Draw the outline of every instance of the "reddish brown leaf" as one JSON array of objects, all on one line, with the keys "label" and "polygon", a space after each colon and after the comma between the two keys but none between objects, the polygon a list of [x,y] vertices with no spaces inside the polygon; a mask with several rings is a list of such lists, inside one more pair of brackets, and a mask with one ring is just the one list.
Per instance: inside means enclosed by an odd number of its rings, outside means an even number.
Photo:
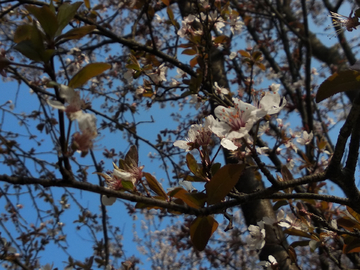
[{"label": "reddish brown leaf", "polygon": [[228,164],[218,170],[216,174],[212,178],[205,186],[208,199],[208,204],[214,204],[219,202],[224,199],[226,195],[230,192],[237,182],[245,167],[245,164]]},{"label": "reddish brown leaf", "polygon": [[162,186],[156,179],[156,178],[149,173],[143,172],[145,173],[143,173],[150,188],[152,190],[158,195],[162,198],[167,199],[167,195]]},{"label": "reddish brown leaf", "polygon": [[348,212],[349,212],[351,216],[355,218],[359,223],[360,221],[360,214],[359,214],[351,208],[348,206],[346,207]]},{"label": "reddish brown leaf", "polygon": [[217,228],[218,226],[218,222],[211,216],[204,216],[202,217],[198,217],[194,220],[190,226],[190,232],[191,240],[195,248],[200,251],[204,250],[209,240],[213,233]]},{"label": "reddish brown leaf", "polygon": [[178,187],[168,193],[169,196],[174,197],[180,199],[184,202],[189,206],[195,208],[200,208],[204,205],[205,201],[206,195],[202,193],[190,193],[181,187]]},{"label": "reddish brown leaf", "polygon": [[316,95],[316,101],[317,103],[337,93],[352,90],[356,90],[360,88],[360,72],[353,70],[347,70],[343,71],[337,72],[331,76],[324,81],[320,86]]},{"label": "reddish brown leaf", "polygon": [[190,60],[190,66],[193,68],[198,62],[198,56],[196,56]]}]

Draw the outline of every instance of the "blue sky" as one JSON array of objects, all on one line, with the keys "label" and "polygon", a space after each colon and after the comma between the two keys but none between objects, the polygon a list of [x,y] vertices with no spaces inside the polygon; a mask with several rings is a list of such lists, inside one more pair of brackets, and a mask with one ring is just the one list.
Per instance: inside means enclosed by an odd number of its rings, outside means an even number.
[{"label": "blue sky", "polygon": [[[138,126],[138,133],[143,135],[150,141],[154,143],[158,132],[156,131],[166,128],[175,128],[177,124],[172,121],[170,116],[171,112],[178,112],[178,108],[169,106],[165,109],[159,109],[159,105],[155,104],[150,110],[141,110],[135,118],[139,121],[151,121],[151,116],[155,119],[155,123],[148,124],[146,123]],[[76,231],[73,221],[77,219],[78,213],[77,207],[75,203],[71,203],[71,210],[65,215],[61,221],[67,225],[63,228],[66,232],[69,243],[78,243],[78,245],[69,245],[68,252],[76,259],[81,259],[92,254],[92,244],[87,229]],[[123,203],[119,200],[112,206],[108,207],[108,214],[111,218],[112,222],[115,226],[119,226],[124,237],[123,244],[127,256],[135,255],[142,258],[145,264],[138,266],[142,269],[150,269],[150,265],[146,263],[146,258],[140,255],[132,241],[133,237],[132,227],[134,221],[129,216]],[[12,100],[16,106],[15,109],[18,112],[30,112],[39,108],[32,106],[38,102],[36,95],[31,95],[27,86],[23,84],[18,88],[17,82],[9,83],[1,82],[2,90],[2,94],[0,100],[0,105],[8,100]],[[128,149],[128,143],[122,139],[122,133],[110,134],[102,133],[100,137],[95,143],[94,152],[100,162],[104,146],[109,148],[114,148],[118,151],[126,152]],[[158,168],[159,164],[155,162],[150,162],[147,156],[149,152],[155,152],[155,150],[144,144],[140,143],[139,155],[140,159],[140,164],[145,166],[144,171],[155,174],[158,180],[162,179],[166,179],[166,175],[162,170]],[[99,213],[100,200],[99,195],[71,190],[77,198],[81,201],[82,205],[94,213]],[[19,210],[24,217],[29,220],[29,227],[31,223],[39,224],[39,220],[33,215],[33,208],[32,203],[29,197],[25,200],[22,195],[20,202],[25,207]],[[58,256],[54,256],[54,249],[49,249],[42,253],[42,259],[45,263],[54,261],[54,265],[61,269],[63,265],[61,262],[67,259],[67,255],[63,256],[56,252]],[[23,129],[18,124],[19,121],[7,115],[1,127],[2,130],[10,129],[14,132],[24,133]],[[46,152],[52,149],[53,145],[49,142],[48,141],[35,149],[39,152]],[[336,37],[329,38],[326,31],[321,39],[328,44],[337,43]],[[18,138],[22,146],[29,149],[33,145],[25,139]],[[289,119],[293,127],[300,126],[300,122],[295,116]],[[52,188],[57,201],[64,191]],[[94,183],[98,183],[97,175],[89,175],[89,182]],[[338,134],[339,122],[337,128],[333,129],[330,134],[334,139]],[[111,171],[112,165],[109,160],[105,160],[105,168]],[[265,81],[260,87],[266,88],[274,81]],[[141,227],[140,221],[142,217],[141,214],[136,222],[137,229]],[[240,43],[234,50],[244,49],[245,44]],[[55,157],[43,154],[42,158],[55,160]],[[5,200],[0,200],[0,209],[4,209],[5,204]],[[7,167],[2,167],[2,173],[11,173]],[[40,140],[48,136],[42,132],[37,139]],[[168,222],[168,218],[165,218],[160,228],[164,227]],[[78,160],[82,162],[88,161],[88,157],[83,160],[78,154]],[[349,36],[356,35],[356,30],[352,33],[348,33]],[[35,120],[31,125],[32,127],[36,126],[37,122]],[[342,10],[346,16],[349,12],[346,10]],[[188,112],[189,108],[185,107],[183,111]],[[321,83],[322,79],[318,77],[318,83]],[[17,202],[16,196],[13,197],[14,202]],[[0,228],[3,237],[4,230]],[[15,230],[15,228],[6,228],[9,230]],[[90,168],[89,172],[96,171]],[[324,29],[318,29],[320,33]],[[316,61],[312,62],[316,67]],[[167,75],[173,76],[173,72]],[[222,162],[221,157],[217,159]]]}]

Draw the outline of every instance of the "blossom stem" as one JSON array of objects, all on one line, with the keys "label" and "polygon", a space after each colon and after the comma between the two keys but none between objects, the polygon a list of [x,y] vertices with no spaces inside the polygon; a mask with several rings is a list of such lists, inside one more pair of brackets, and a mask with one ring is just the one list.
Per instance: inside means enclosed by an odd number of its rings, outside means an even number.
[{"label": "blossom stem", "polygon": [[67,135],[65,142],[64,149],[64,153],[67,153],[68,149],[68,145],[70,140],[70,134],[72,123],[74,121],[70,121],[69,123]]},{"label": "blossom stem", "polygon": [[142,179],[139,179],[139,181],[142,185],[145,190],[145,192],[146,192],[148,197],[151,197],[151,194],[150,193],[144,184]]},{"label": "blossom stem", "polygon": [[220,144],[219,147],[213,158],[210,163],[211,164],[213,164],[214,161],[219,152],[222,147]]}]

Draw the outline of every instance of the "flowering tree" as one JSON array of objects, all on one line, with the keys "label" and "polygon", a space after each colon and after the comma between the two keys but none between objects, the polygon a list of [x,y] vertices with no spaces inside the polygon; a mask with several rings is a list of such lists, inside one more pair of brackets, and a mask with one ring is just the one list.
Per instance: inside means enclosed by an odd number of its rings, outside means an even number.
[{"label": "flowering tree", "polygon": [[[91,269],[95,267],[109,269],[212,269],[360,269],[360,194],[355,180],[360,134],[359,65],[356,61],[356,38],[348,40],[347,32],[355,32],[359,24],[360,10],[345,1],[241,1],[171,0],[99,1],[25,1],[0,1],[1,37],[0,71],[3,80],[1,109],[0,144],[2,213],[0,220],[2,266],[7,269]],[[142,218],[142,228],[134,230],[134,243],[140,251],[127,255],[121,239],[121,224],[113,223],[110,208],[127,208],[129,218]],[[80,244],[69,235],[74,229],[91,237],[91,251],[86,257],[68,252],[68,248]],[[340,42],[330,46],[315,33],[329,25],[328,15],[332,18],[332,30],[326,31]],[[167,178],[159,179],[145,164],[150,159]],[[43,254],[49,250],[61,257],[62,265]],[[83,195],[96,201],[97,209],[88,208]],[[348,9],[349,17],[337,14],[340,8]],[[146,158],[141,152],[150,147],[152,152]],[[330,133],[340,126],[339,134]]]}]

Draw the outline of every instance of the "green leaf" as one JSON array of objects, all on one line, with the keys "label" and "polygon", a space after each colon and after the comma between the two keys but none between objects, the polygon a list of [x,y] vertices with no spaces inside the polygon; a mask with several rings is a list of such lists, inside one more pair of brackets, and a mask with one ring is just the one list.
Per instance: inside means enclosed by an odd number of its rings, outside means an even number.
[{"label": "green leaf", "polygon": [[172,9],[167,5],[168,6],[167,9],[167,13],[170,20],[172,23],[174,20],[174,15]]},{"label": "green leaf", "polygon": [[65,39],[66,40],[79,39],[83,37],[93,31],[96,27],[97,26],[91,25],[87,25],[89,26],[78,27],[80,28],[75,28],[61,35],[56,39],[57,41]]},{"label": "green leaf", "polygon": [[84,3],[87,9],[91,9],[90,0],[84,0]]},{"label": "green leaf", "polygon": [[228,164],[218,170],[216,174],[212,178],[205,186],[208,199],[208,204],[215,204],[219,202],[224,199],[226,195],[230,192],[237,182],[239,180],[240,176],[245,168],[245,164]]},{"label": "green leaf", "polygon": [[213,44],[218,44],[225,43],[229,41],[229,37],[225,36],[227,35],[222,35],[217,37],[216,37],[213,42],[215,43]]},{"label": "green leaf", "polygon": [[78,72],[70,81],[68,86],[73,88],[77,88],[80,87],[87,82],[91,78],[101,74],[105,71],[112,67],[111,66],[111,65],[107,63],[92,63],[87,65]]},{"label": "green leaf", "polygon": [[251,56],[249,52],[242,50],[240,50],[238,51],[240,55],[246,58],[251,58]]},{"label": "green leaf", "polygon": [[139,65],[133,64],[127,64],[126,67],[128,69],[132,69],[137,71],[141,71],[141,67]]},{"label": "green leaf", "polygon": [[190,232],[191,240],[195,248],[199,251],[200,251],[204,250],[210,238],[218,226],[218,222],[211,216],[199,216],[194,220],[190,226]]},{"label": "green leaf", "polygon": [[132,182],[131,181],[127,181],[123,180],[121,182],[123,189],[128,191],[132,191],[134,190],[134,186]]},{"label": "green leaf", "polygon": [[252,57],[254,60],[255,61],[259,61],[261,59],[262,53],[259,51],[255,51],[254,53],[253,51]]},{"label": "green leaf", "polygon": [[214,175],[218,172],[217,171],[221,168],[221,163],[214,163],[213,165],[212,163],[211,170],[211,174]]},{"label": "green leaf", "polygon": [[78,9],[82,4],[82,2],[76,2],[72,4],[67,3],[63,3],[59,8],[58,15],[57,13],[58,29],[56,35],[57,36],[61,34],[63,29],[67,26],[69,22],[73,19]]},{"label": "green leaf", "polygon": [[202,177],[201,171],[198,165],[196,160],[191,153],[188,153],[186,156],[186,162],[189,169],[195,176],[203,178]]},{"label": "green leaf", "polygon": [[14,48],[26,57],[34,61],[41,62],[43,58],[42,51],[35,47],[31,40],[25,40],[15,45],[15,47]]},{"label": "green leaf", "polygon": [[42,28],[47,35],[52,39],[53,39],[58,29],[58,23],[57,18],[53,11],[49,7],[45,5],[40,8],[32,5],[26,5],[25,7],[39,22]]},{"label": "green leaf", "polygon": [[16,30],[15,31],[13,40],[15,43],[19,43],[22,41],[26,40],[30,40],[31,39],[31,35],[33,30],[33,25],[25,24],[26,25],[22,25],[18,26]]},{"label": "green leaf", "polygon": [[143,173],[149,186],[151,190],[153,190],[156,194],[165,199],[167,199],[167,195],[162,186],[156,179],[156,178],[149,173],[143,172],[145,173]]},{"label": "green leaf", "polygon": [[347,70],[345,71],[341,71],[335,73],[324,81],[320,86],[316,95],[316,101],[317,103],[337,93],[353,90],[360,90],[360,72],[353,70]]}]

